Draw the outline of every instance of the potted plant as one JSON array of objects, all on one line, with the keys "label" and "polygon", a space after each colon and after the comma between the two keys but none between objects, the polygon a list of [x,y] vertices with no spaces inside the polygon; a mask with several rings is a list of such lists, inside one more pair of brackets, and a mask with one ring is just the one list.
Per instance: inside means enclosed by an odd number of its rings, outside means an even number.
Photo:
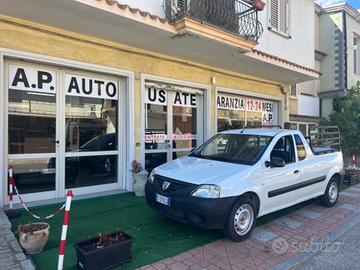
[{"label": "potted plant", "polygon": [[252,0],[252,5],[253,9],[254,9],[258,11],[260,11],[264,10],[265,4],[262,0]]},{"label": "potted plant", "polygon": [[40,222],[35,223],[29,223],[24,225],[20,224],[17,231],[19,235],[19,242],[21,246],[25,251],[26,254],[36,254],[41,252],[48,241],[50,225],[48,223]]},{"label": "potted plant", "polygon": [[132,172],[134,177],[133,178],[134,180],[133,185],[133,189],[135,193],[136,196],[145,196],[145,186],[148,176],[148,172],[141,167],[140,163],[138,163],[135,159],[132,163],[132,167],[131,172]]},{"label": "potted plant", "polygon": [[90,270],[112,269],[113,268],[131,261],[131,246],[133,238],[121,230],[116,231],[111,233],[108,232],[103,234],[101,233],[96,237],[91,238],[87,240],[76,243],[74,246],[76,250],[77,258],[77,265],[79,269]]}]

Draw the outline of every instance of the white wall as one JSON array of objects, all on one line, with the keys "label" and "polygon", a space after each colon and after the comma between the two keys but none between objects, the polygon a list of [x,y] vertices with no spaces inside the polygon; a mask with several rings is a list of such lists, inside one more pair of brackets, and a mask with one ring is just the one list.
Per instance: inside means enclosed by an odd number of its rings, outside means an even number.
[{"label": "white wall", "polygon": [[[359,37],[360,35],[360,21],[355,20],[354,18],[348,15],[346,21],[347,19],[347,34],[348,54],[348,63],[347,67],[348,73],[348,88],[350,88],[355,85],[357,81],[360,81],[360,74],[355,74],[354,71],[354,58],[353,41],[354,33],[356,33]],[[360,59],[357,60],[360,61]]]},{"label": "white wall", "polygon": [[336,54],[336,49],[335,45],[336,41],[336,30],[342,31],[342,12],[329,14],[329,13],[322,14],[320,18],[320,51],[324,52],[327,55],[321,63],[321,72],[322,74],[320,78],[321,83],[320,86],[320,91],[331,91],[337,89],[336,84],[336,69],[335,71],[336,64],[335,60]]},{"label": "white wall", "polygon": [[[310,68],[314,68],[314,19],[314,0],[290,0],[290,32],[291,38],[287,38],[268,30],[268,6],[270,2],[269,0],[263,0],[266,4],[265,9],[259,13],[259,19],[264,28],[264,33],[255,49],[257,49],[266,52]],[[130,6],[150,13],[164,18],[165,16],[162,6],[164,0],[118,0],[119,3],[126,4]]]},{"label": "white wall", "polygon": [[163,0],[117,0],[118,2],[122,4],[126,4],[133,8],[137,8],[143,11],[149,12],[150,14],[159,16],[160,17],[164,18],[165,16],[162,6],[163,4]]},{"label": "white wall", "polygon": [[310,96],[300,95],[298,97],[298,114],[304,116],[310,116],[319,117],[320,113],[319,98]]},{"label": "white wall", "polygon": [[259,41],[259,45],[255,48],[307,67],[314,68],[314,54],[315,44],[314,40],[315,32],[314,26],[315,22],[314,9],[314,0],[289,0],[290,16],[290,25],[289,29],[291,38],[287,38],[267,29],[269,25],[268,20],[269,4],[271,0],[266,0],[266,5],[264,11],[259,12],[259,19],[263,25],[265,30],[263,35]]}]

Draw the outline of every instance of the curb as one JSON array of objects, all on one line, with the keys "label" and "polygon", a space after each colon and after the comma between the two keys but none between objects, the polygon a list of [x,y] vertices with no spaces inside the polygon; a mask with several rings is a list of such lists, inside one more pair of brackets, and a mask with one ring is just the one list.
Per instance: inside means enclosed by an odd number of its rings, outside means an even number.
[{"label": "curb", "polygon": [[[35,270],[36,268],[30,257],[25,255],[16,238],[14,234],[11,230],[11,224],[8,218],[2,208],[0,208],[0,239],[3,239],[6,244],[2,246],[4,252],[4,248],[12,255],[13,259],[18,266],[22,270]],[[1,260],[0,263],[1,266]],[[10,262],[5,262],[8,263]]]},{"label": "curb", "polygon": [[[303,252],[290,259],[287,261],[281,263],[269,268],[268,270],[287,270],[300,265],[308,261],[314,257],[322,251],[318,250],[313,252],[309,251]],[[349,230],[360,222],[360,215],[354,217],[349,221],[330,233],[325,237],[324,237],[315,243],[316,244],[320,244],[325,242],[325,241],[329,242],[333,242],[343,235]]]}]

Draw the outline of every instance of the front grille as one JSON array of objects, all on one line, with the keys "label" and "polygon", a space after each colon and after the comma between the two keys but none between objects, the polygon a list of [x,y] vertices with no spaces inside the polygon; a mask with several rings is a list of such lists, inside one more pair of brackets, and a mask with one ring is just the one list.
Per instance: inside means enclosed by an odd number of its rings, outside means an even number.
[{"label": "front grille", "polygon": [[[196,185],[180,181],[170,178],[158,175],[154,175],[154,184],[157,190],[162,192],[163,193],[167,194],[182,193],[188,193],[195,189]],[[163,188],[163,182],[165,181],[170,183],[169,187],[165,190]]]}]

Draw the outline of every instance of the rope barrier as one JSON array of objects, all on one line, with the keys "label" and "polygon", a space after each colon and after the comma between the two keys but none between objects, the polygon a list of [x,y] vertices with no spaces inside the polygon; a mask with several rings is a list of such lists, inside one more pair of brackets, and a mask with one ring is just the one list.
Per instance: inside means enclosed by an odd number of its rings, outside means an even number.
[{"label": "rope barrier", "polygon": [[37,215],[32,212],[26,205],[22,199],[19,193],[18,192],[16,185],[14,185],[14,188],[16,195],[18,198],[23,207],[30,215],[36,219],[43,220],[47,220],[52,218],[60,214],[61,212],[65,207],[65,203],[58,209],[53,213],[47,216],[43,217]]},{"label": "rope barrier", "polygon": [[21,197],[15,184],[15,182],[13,176],[13,169],[11,166],[9,169],[9,207],[11,211],[13,208],[13,191],[15,191],[15,194],[19,200],[23,207],[30,215],[36,219],[41,220],[47,220],[52,218],[60,214],[61,212],[65,207],[65,203],[58,209],[53,213],[47,216],[43,217],[37,215],[30,210],[26,205]]}]

